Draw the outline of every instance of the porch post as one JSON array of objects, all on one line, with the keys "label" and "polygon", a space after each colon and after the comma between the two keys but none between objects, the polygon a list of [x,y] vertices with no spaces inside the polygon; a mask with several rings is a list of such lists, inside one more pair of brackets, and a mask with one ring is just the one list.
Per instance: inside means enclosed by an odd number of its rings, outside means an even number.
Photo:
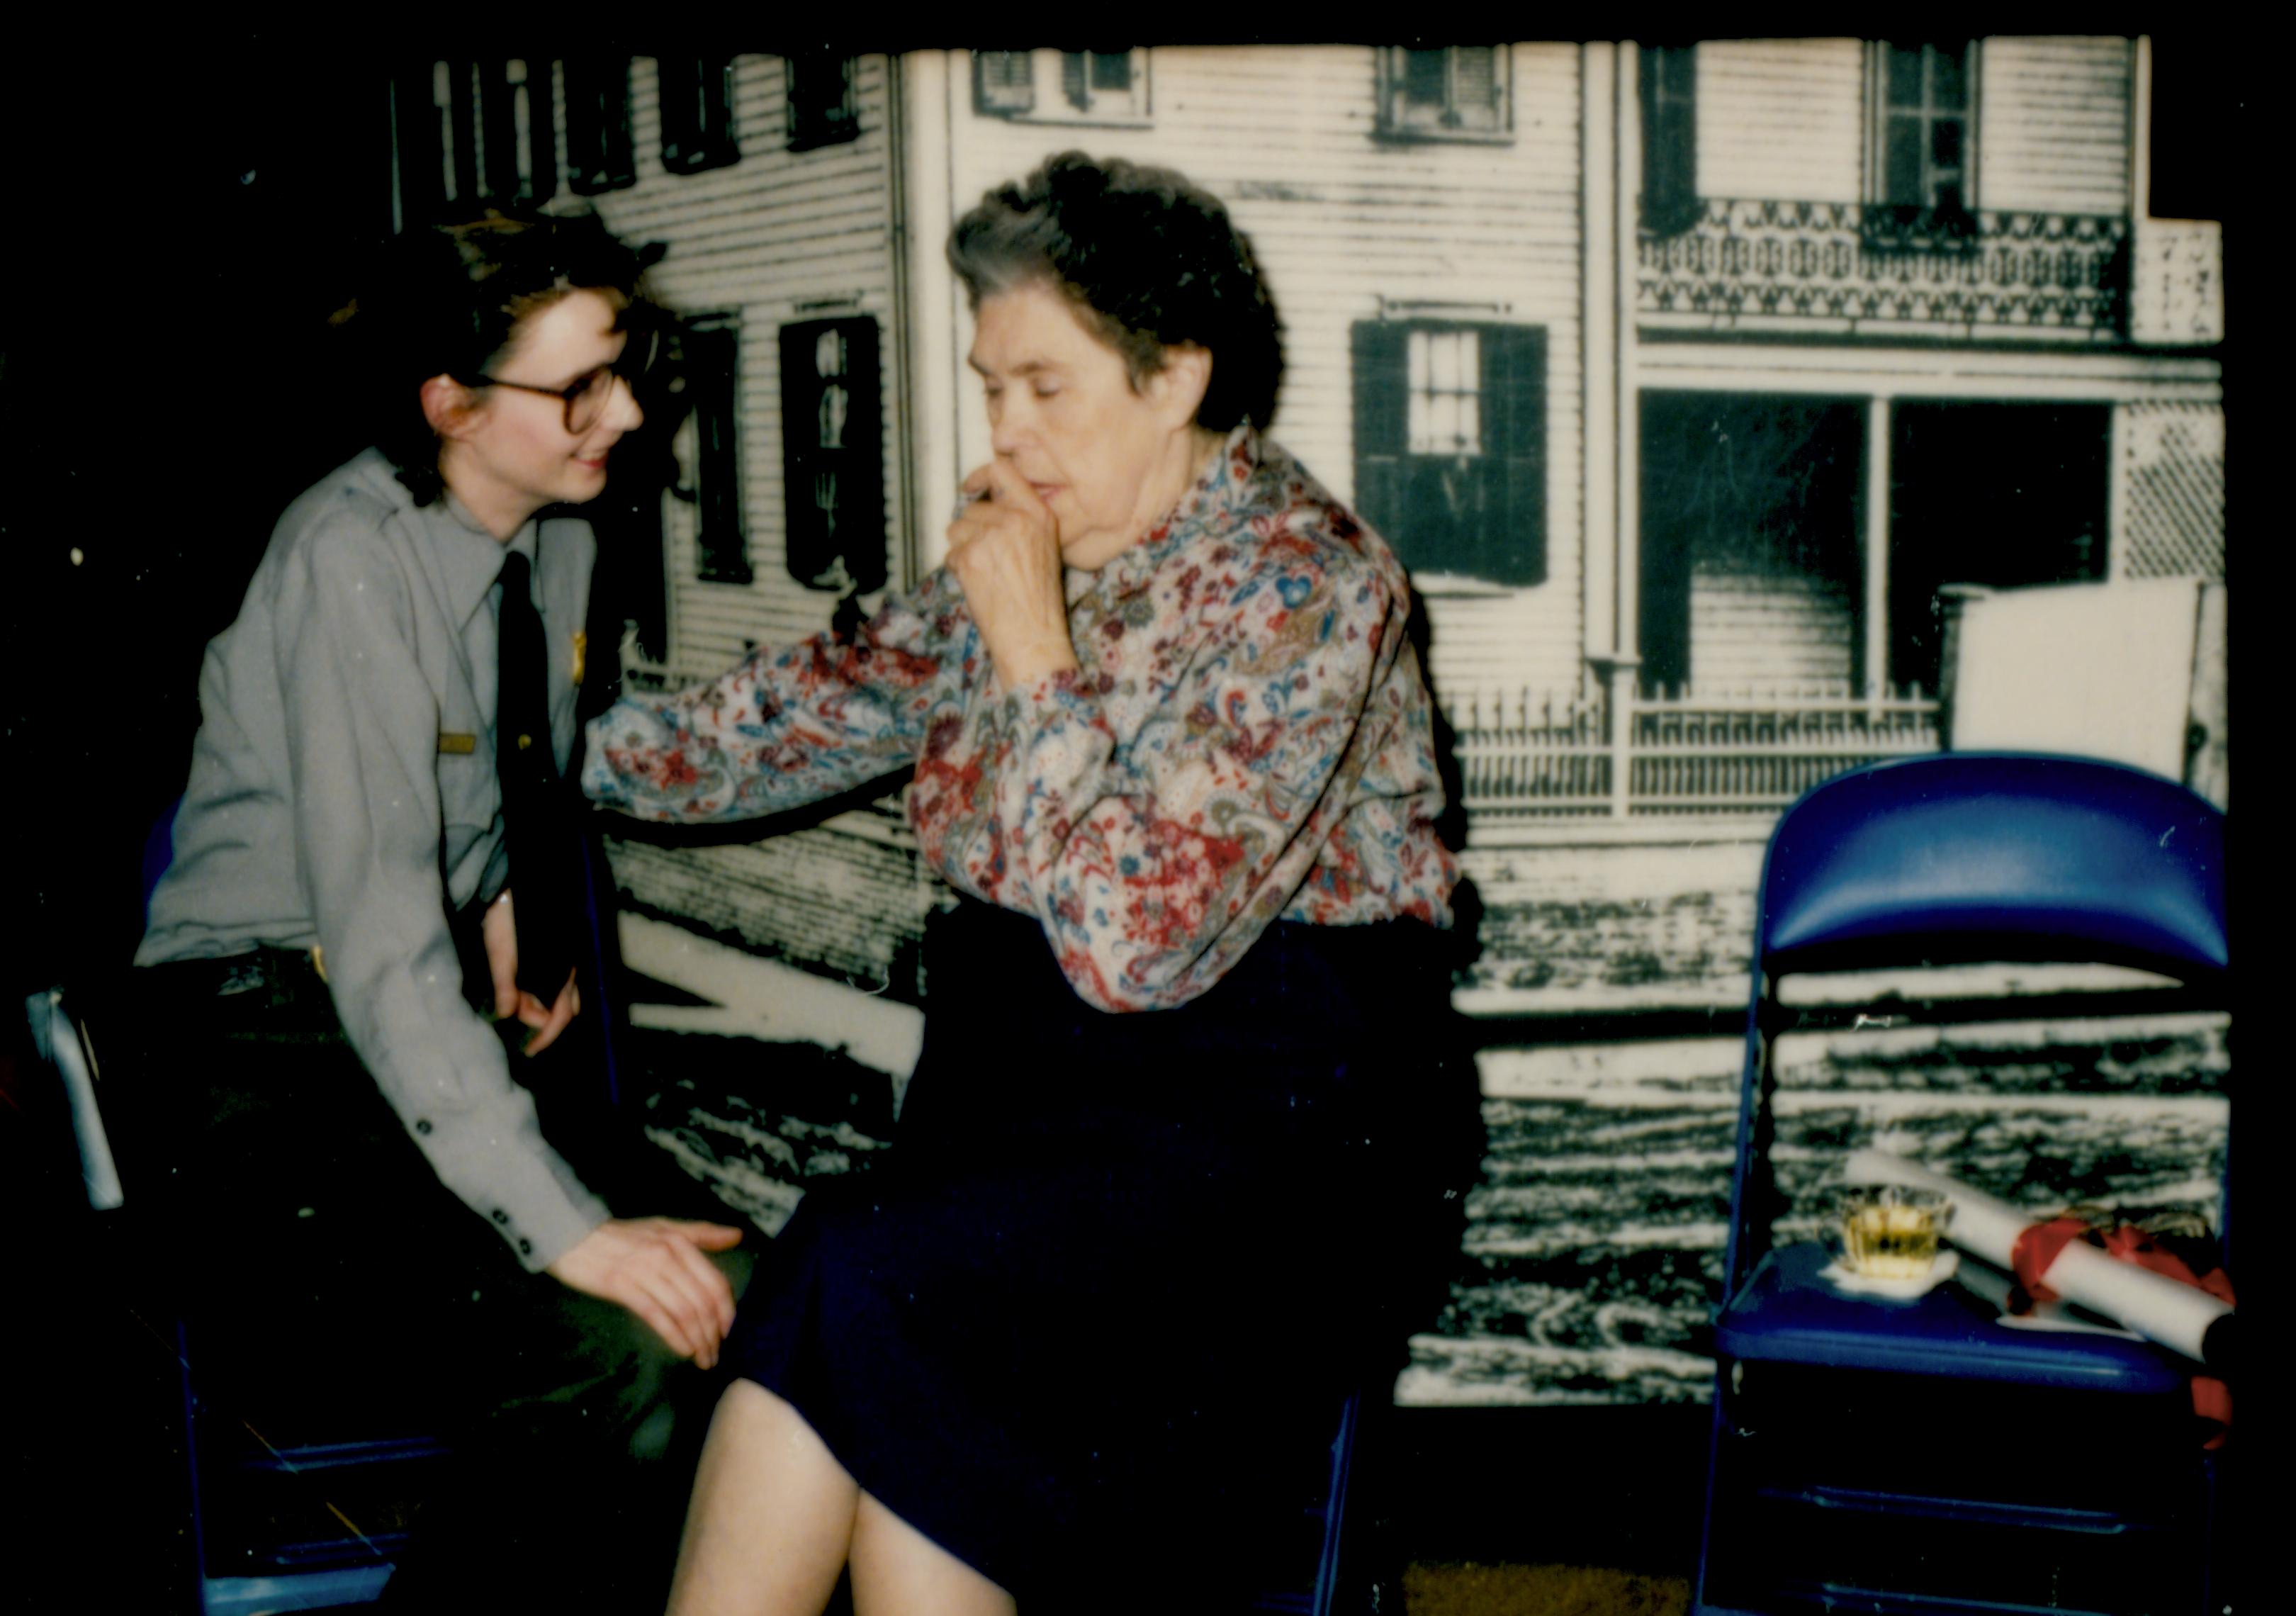
[{"label": "porch post", "polygon": [[1592,658],[1604,691],[1605,742],[1608,759],[1609,815],[1622,821],[1629,816],[1631,803],[1631,771],[1639,659],[1631,655]]},{"label": "porch post", "polygon": [[1864,542],[1863,694],[1869,703],[1879,704],[1889,693],[1887,659],[1889,644],[1888,600],[1891,433],[1891,400],[1885,394],[1869,399],[1866,423]]},{"label": "porch post", "polygon": [[1582,386],[1584,432],[1582,463],[1582,647],[1590,659],[1618,651],[1617,586],[1619,555],[1626,541],[1619,523],[1617,497],[1620,480],[1619,318],[1617,255],[1621,250],[1617,204],[1615,60],[1619,47],[1603,41],[1581,45],[1582,124],[1582,217],[1587,222],[1582,242],[1581,282],[1584,299]]},{"label": "porch post", "polygon": [[1609,644],[1621,658],[1639,657],[1639,467],[1641,455],[1636,308],[1636,280],[1639,234],[1637,209],[1641,157],[1637,46],[1627,42],[1615,48],[1615,168],[1611,197],[1614,205],[1613,326],[1617,355],[1613,389],[1615,403],[1615,574],[1612,592],[1613,629]]}]

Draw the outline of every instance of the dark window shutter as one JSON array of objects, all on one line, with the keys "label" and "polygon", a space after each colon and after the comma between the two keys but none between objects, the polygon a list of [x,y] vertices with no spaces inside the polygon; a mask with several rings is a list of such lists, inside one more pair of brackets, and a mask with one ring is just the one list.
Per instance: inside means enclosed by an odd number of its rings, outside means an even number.
[{"label": "dark window shutter", "polygon": [[635,185],[636,176],[630,121],[627,57],[570,56],[563,61],[570,183],[576,193],[591,195]]},{"label": "dark window shutter", "polygon": [[690,174],[735,163],[740,156],[732,118],[732,58],[723,54],[658,57],[663,165],[671,173]]},{"label": "dark window shutter", "polygon": [[1079,111],[1088,110],[1091,104],[1091,92],[1086,71],[1087,53],[1081,52],[1067,52],[1062,53],[1062,89],[1064,96],[1072,106]]},{"label": "dark window shutter", "polygon": [[[882,587],[887,578],[882,396],[879,331],[873,316],[800,322],[783,327],[780,336],[787,566],[792,577],[810,587],[868,592]],[[826,387],[816,359],[821,338],[832,332],[844,339],[844,370],[834,381],[847,390],[846,413],[836,445],[823,444],[819,422]]]},{"label": "dark window shutter", "polygon": [[860,132],[854,94],[854,60],[832,46],[813,46],[791,54],[787,59],[787,105],[788,150],[811,150],[855,139]]},{"label": "dark window shutter", "polygon": [[1355,444],[1355,513],[1381,534],[1408,566],[1413,558],[1407,548],[1404,455],[1407,432],[1406,357],[1407,327],[1390,322],[1364,321],[1352,327],[1353,426]]},{"label": "dark window shutter", "polygon": [[730,319],[691,322],[682,334],[683,357],[694,416],[697,464],[694,469],[699,576],[705,580],[746,584],[753,578],[743,522],[743,493],[740,451],[739,375],[739,325]]},{"label": "dark window shutter", "polygon": [[1699,209],[1696,185],[1695,45],[1644,46],[1640,56],[1643,135],[1643,226],[1660,234],[1675,234],[1695,221]]},{"label": "dark window shutter", "polygon": [[1468,570],[1496,582],[1519,586],[1543,584],[1547,577],[1546,504],[1546,330],[1538,326],[1496,325],[1482,328],[1487,432],[1486,463],[1490,477],[1475,562]]}]

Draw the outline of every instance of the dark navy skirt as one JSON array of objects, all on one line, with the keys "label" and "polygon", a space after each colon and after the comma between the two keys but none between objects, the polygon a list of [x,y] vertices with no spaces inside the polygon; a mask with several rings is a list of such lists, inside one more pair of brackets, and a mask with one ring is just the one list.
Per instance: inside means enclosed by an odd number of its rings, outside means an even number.
[{"label": "dark navy skirt", "polygon": [[1250,1546],[1273,1474],[1311,1460],[1347,1389],[1392,1377],[1411,1332],[1431,1324],[1457,1250],[1461,1192],[1472,1166],[1473,1080],[1454,1036],[1440,935],[1412,921],[1337,929],[1279,923],[1209,992],[1177,1010],[1109,1015],[1073,994],[1033,919],[969,901],[928,930],[926,1036],[891,1152],[868,1173],[811,1186],[744,1298],[728,1363],[796,1406],[866,1492],[1016,1595],[1059,1609],[1110,1609],[1219,1587]]}]

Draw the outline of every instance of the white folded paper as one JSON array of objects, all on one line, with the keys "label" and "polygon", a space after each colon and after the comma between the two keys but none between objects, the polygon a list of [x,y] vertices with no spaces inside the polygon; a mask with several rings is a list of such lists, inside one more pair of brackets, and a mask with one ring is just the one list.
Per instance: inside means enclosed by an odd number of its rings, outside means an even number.
[{"label": "white folded paper", "polygon": [[[2079,1240],[2067,1242],[2040,1277],[2062,1298],[2112,1319],[2156,1342],[2199,1361],[2202,1357],[2202,1340],[2210,1325],[2234,1309],[2207,1292],[2114,1257]],[[1951,1198],[1955,1210],[1948,1235],[1954,1244],[2001,1268],[2013,1269],[2014,1247],[2024,1231],[2042,1218],[1896,1155],[1869,1149],[1849,1157],[1844,1175],[1850,1185],[1893,1184],[1934,1189]]]}]

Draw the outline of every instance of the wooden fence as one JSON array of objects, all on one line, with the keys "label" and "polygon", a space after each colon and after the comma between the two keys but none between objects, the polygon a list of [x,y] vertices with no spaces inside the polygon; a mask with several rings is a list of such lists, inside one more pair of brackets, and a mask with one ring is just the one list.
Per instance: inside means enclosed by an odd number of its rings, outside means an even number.
[{"label": "wooden fence", "polygon": [[1939,750],[1939,702],[1913,686],[1860,695],[1841,683],[1726,690],[1693,685],[1642,689],[1624,672],[1566,696],[1477,693],[1450,710],[1466,807],[1484,822],[1527,822],[1745,814],[1780,809],[1824,778],[1868,763]]}]

